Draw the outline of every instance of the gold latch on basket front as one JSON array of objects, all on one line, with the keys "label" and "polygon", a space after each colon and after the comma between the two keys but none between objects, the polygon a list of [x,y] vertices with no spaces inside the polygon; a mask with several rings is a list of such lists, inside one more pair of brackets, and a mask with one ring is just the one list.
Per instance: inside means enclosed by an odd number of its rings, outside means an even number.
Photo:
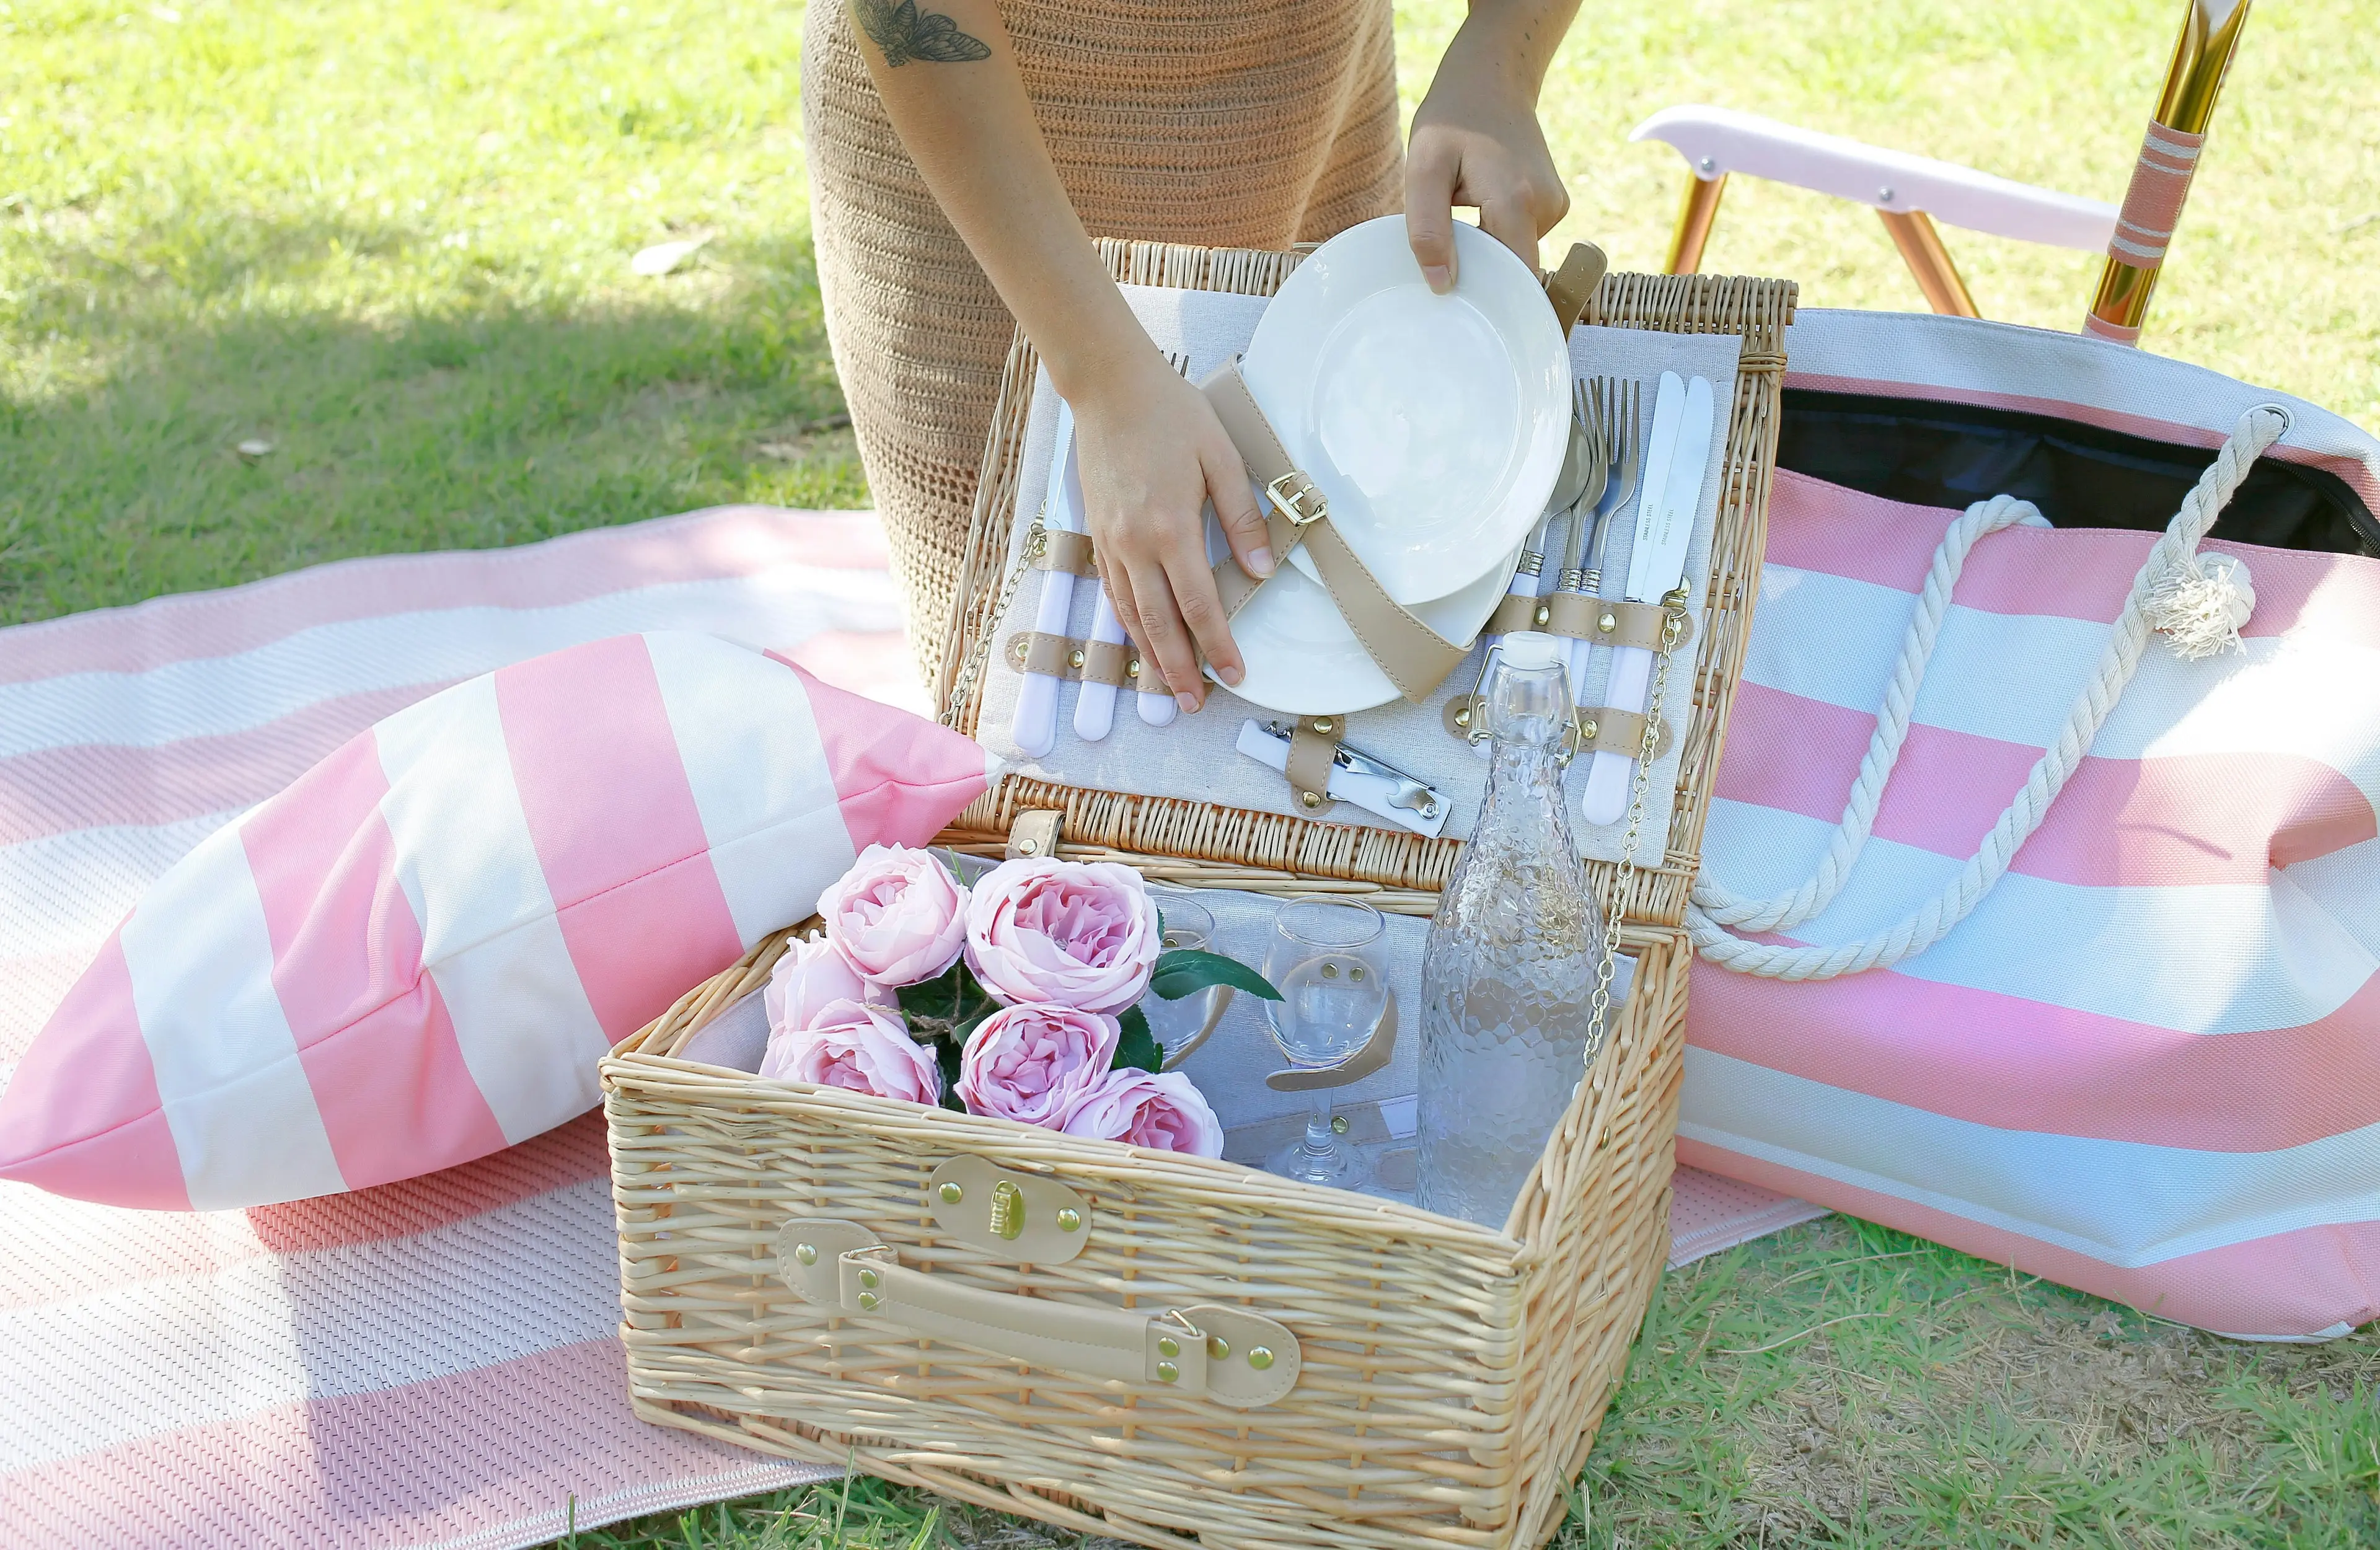
[{"label": "gold latch on basket front", "polygon": [[1091,1206],[1087,1199],[1069,1186],[1020,1167],[1003,1167],[979,1156],[961,1154],[940,1164],[927,1181],[924,1202],[939,1229],[949,1236],[1004,1259],[1031,1264],[1062,1264],[1077,1257],[1091,1234]]}]

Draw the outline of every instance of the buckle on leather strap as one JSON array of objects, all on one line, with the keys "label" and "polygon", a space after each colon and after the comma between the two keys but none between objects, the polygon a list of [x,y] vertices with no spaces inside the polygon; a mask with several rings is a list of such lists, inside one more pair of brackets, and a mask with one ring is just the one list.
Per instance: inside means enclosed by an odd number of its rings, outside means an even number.
[{"label": "buckle on leather strap", "polygon": [[1327,501],[1323,493],[1303,471],[1293,469],[1268,483],[1266,492],[1281,510],[1293,527],[1302,527],[1328,515]]}]

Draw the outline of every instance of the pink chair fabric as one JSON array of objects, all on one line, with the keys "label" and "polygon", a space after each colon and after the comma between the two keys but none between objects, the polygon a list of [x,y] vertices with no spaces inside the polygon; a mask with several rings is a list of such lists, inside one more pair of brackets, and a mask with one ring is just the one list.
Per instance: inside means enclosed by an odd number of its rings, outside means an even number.
[{"label": "pink chair fabric", "polygon": [[[1680,1161],[1884,1222],[2184,1323],[2252,1338],[2328,1338],[2380,1314],[2380,560],[2208,541],[2202,550],[2244,557],[2257,599],[2241,653],[2184,662],[2155,642],[2082,765],[1994,891],[1939,944],[1895,967],[1807,984],[1748,977],[1698,962],[1691,984]],[[1844,807],[1933,551],[1957,512],[1899,504],[1789,473],[1779,476],[1745,683],[1732,716],[1705,847],[1706,874],[1742,896],[1767,897],[1807,878]],[[2155,534],[2015,527],[1984,538],[1966,563],[1868,847],[1842,894],[1791,939],[1828,945],[1877,931],[1951,878],[2025,780],[2087,679]],[[2380,443],[2321,409],[2095,341],[1953,320],[1808,313],[1789,338],[1789,387],[1997,404],[2211,447],[2251,402],[2282,401],[2294,424],[2271,454],[2332,471],[2368,505],[2380,508]]]},{"label": "pink chair fabric", "polygon": [[551,1129],[596,1105],[600,1055],[771,930],[800,918],[868,842],[923,843],[988,785],[989,768],[977,744],[920,718],[826,685],[784,660],[706,635],[661,631],[597,640],[466,680],[384,719],[197,847],[151,886],[29,1048],[0,1102],[0,1177],[122,1206],[201,1210],[272,1204],[402,1180],[479,1157]]}]

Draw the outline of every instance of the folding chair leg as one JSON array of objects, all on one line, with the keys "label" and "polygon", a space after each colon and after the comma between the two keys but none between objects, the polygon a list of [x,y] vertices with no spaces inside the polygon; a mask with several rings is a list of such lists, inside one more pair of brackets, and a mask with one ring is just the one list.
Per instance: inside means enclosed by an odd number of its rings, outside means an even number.
[{"label": "folding chair leg", "polygon": [[1934,312],[1940,314],[1974,318],[1981,316],[1931,218],[1922,211],[1905,212],[1880,210],[1876,212]]},{"label": "folding chair leg", "polygon": [[1707,180],[1690,173],[1683,200],[1673,235],[1665,273],[1684,274],[1697,272],[1727,180],[1726,173]]},{"label": "folding chair leg", "polygon": [[2125,344],[2135,344],[2193,176],[2209,122],[2250,8],[2249,0],[2189,0],[2159,104],[2148,129],[2110,245],[2096,296],[2083,324],[2086,333]]}]

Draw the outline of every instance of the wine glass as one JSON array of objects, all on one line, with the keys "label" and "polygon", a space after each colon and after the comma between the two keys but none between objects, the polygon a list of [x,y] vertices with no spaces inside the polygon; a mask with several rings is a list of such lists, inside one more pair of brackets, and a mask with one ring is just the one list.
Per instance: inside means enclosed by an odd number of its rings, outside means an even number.
[{"label": "wine glass", "polygon": [[[1264,970],[1283,999],[1265,1003],[1267,1023],[1276,1041],[1293,1066],[1305,1069],[1330,1066],[1349,1058],[1371,1037],[1386,1010],[1387,991],[1378,961],[1384,925],[1378,911],[1360,902],[1301,897],[1283,902],[1275,912]],[[1363,1155],[1341,1134],[1344,1121],[1334,1124],[1330,1087],[1312,1089],[1312,1108],[1304,1134],[1268,1160],[1268,1170],[1301,1181],[1358,1191],[1371,1181],[1371,1169]]]},{"label": "wine glass", "polygon": [[[1163,1048],[1167,1064],[1177,1062],[1205,1028],[1220,988],[1211,986],[1172,1001],[1151,993],[1140,1002],[1153,1035]],[[1211,914],[1186,890],[1152,887],[1148,890],[1163,919],[1162,946],[1165,951],[1212,951],[1216,926]]]}]

